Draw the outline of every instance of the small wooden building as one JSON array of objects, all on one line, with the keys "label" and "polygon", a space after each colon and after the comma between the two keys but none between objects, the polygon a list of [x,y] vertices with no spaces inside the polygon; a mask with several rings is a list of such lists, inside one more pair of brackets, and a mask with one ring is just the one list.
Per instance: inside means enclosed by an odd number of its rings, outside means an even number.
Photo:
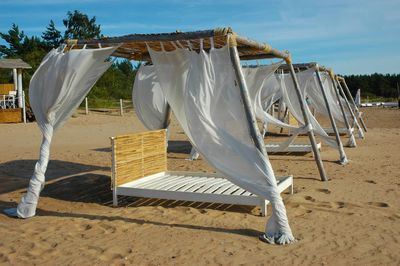
[{"label": "small wooden building", "polygon": [[22,121],[26,122],[25,107],[25,98],[23,90],[22,81],[22,73],[23,69],[31,69],[31,66],[22,60],[20,59],[0,59],[0,69],[8,69],[12,70],[13,76],[13,83],[7,84],[0,84],[0,123],[17,123]]}]

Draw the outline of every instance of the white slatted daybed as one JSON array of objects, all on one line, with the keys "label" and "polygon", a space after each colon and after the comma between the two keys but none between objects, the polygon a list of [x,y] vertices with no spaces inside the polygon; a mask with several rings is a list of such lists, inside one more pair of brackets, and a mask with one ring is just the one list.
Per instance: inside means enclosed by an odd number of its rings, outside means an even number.
[{"label": "white slatted daybed", "polygon": [[[217,174],[189,172],[167,171],[167,160],[166,139],[165,130],[159,130],[120,136],[111,138],[112,152],[112,175],[113,205],[118,206],[118,195],[138,197],[188,201],[203,202],[257,206],[261,207],[262,215],[266,215],[268,201],[257,196],[235,185],[221,175]],[[289,188],[291,193],[293,193],[293,176],[278,177],[278,187],[279,193]]]},{"label": "white slatted daybed", "polygon": [[[268,143],[264,146],[266,147],[267,153],[310,153],[312,152],[312,148],[311,144],[301,143],[293,143],[289,145],[290,146],[285,149],[280,148],[280,143]],[[317,146],[318,150],[321,150],[321,143],[317,143]]]},{"label": "white slatted daybed", "polygon": [[[337,128],[340,135],[346,135],[348,133],[348,129],[346,128]],[[335,134],[333,128],[324,128],[324,130],[326,133],[332,135],[330,134]]]}]

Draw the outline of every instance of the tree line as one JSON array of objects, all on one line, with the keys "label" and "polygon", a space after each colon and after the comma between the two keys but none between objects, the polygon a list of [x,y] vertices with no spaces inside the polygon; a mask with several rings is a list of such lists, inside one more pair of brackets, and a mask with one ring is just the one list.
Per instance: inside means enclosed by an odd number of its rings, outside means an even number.
[{"label": "tree line", "polygon": [[[87,15],[77,10],[73,11],[68,11],[64,20],[63,18],[64,33],[57,29],[55,23],[51,20],[43,33],[39,36],[27,36],[16,24],[12,24],[11,28],[7,33],[0,32],[0,36],[6,43],[6,45],[0,45],[0,58],[20,58],[31,65],[33,69],[25,71],[24,79],[23,81],[25,90],[27,90],[31,76],[40,64],[41,60],[51,49],[56,48],[63,43],[64,39],[90,39],[103,37],[101,30],[101,26],[97,24],[95,15],[91,18]],[[112,65],[99,80],[89,94],[89,98],[92,106],[118,99],[129,99],[131,96],[131,92],[137,67],[133,65],[129,60],[116,60]],[[362,97],[372,97],[397,98],[397,84],[400,83],[400,74],[380,74],[376,73],[371,75],[350,75],[344,76],[353,95],[355,95],[357,89],[361,89],[362,93]],[[0,71],[0,83],[12,83],[12,76],[10,71]]]},{"label": "tree line", "polygon": [[[68,11],[66,17],[63,21],[64,30],[63,33],[58,29],[52,19],[41,36],[28,36],[16,24],[12,24],[10,29],[7,33],[0,32],[0,36],[6,43],[6,45],[0,45],[0,58],[20,58],[32,66],[32,69],[24,71],[23,82],[24,91],[28,89],[30,80],[34,72],[40,64],[41,60],[51,49],[59,47],[65,39],[90,39],[103,37],[101,30],[101,26],[97,24],[95,15],[91,18],[87,15],[77,10],[73,11]],[[131,96],[131,92],[137,67],[132,64],[129,60],[116,60],[95,85],[88,96],[91,106],[102,105],[108,102],[112,102],[119,99],[129,99]],[[8,70],[0,70],[0,83],[12,83],[12,73]]]},{"label": "tree line", "polygon": [[398,96],[397,86],[400,86],[400,74],[381,74],[375,73],[371,75],[348,75],[344,77],[349,88],[354,96],[356,93],[357,89],[361,89],[361,94],[362,98],[370,97],[371,98],[377,97],[388,98],[397,98]]}]

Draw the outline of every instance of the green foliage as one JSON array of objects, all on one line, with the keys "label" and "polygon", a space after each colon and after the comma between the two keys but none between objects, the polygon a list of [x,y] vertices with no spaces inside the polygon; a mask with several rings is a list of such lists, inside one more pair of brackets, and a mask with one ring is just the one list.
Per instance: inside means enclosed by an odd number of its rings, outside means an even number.
[{"label": "green foliage", "polygon": [[[0,37],[7,42],[8,45],[0,45],[0,57],[9,58],[20,58],[28,63],[32,66],[32,70],[26,70],[24,73],[23,87],[27,90],[31,78],[34,72],[40,64],[42,59],[48,51],[59,46],[63,42],[61,32],[56,27],[54,21],[51,20],[45,30],[40,37],[35,36],[29,37],[24,34],[16,24],[12,24],[11,29],[6,33],[0,33]],[[89,103],[91,107],[110,107],[120,99],[130,99],[134,79],[136,72],[136,68],[127,59],[114,62],[92,89],[89,95]],[[67,18],[62,21],[65,27],[64,36],[65,39],[83,39],[98,38],[102,37],[100,25],[96,25],[96,17],[89,18],[86,14],[76,10],[67,12]],[[12,83],[12,72],[8,70],[0,70],[0,83]]]},{"label": "green foliage", "polygon": [[364,99],[368,96],[370,98],[375,98],[379,97],[384,98],[393,98],[393,99],[398,97],[397,93],[397,84],[400,84],[400,74],[381,74],[375,73],[371,75],[351,75],[345,76],[346,82],[348,86],[351,91],[352,95],[356,94],[357,89],[361,89],[361,95]]},{"label": "green foliage", "polygon": [[75,12],[68,11],[67,18],[63,20],[63,23],[66,28],[64,35],[64,39],[88,39],[99,38],[102,36],[100,26],[96,24],[96,16],[89,19],[87,15],[77,10],[73,11]]},{"label": "green foliage", "polygon": [[130,61],[124,60],[120,62],[114,62],[110,68],[106,72],[98,81],[94,87],[89,94],[88,98],[92,101],[91,104],[96,106],[100,106],[101,102],[103,107],[105,103],[101,100],[115,101],[121,99],[131,99],[131,96],[134,79],[136,72],[133,67]]},{"label": "green foliage", "polygon": [[61,33],[60,31],[56,29],[55,24],[53,20],[50,20],[50,22],[46,29],[46,31],[42,33],[42,38],[44,41],[47,47],[51,49],[52,48],[57,48],[62,42],[62,38]]}]

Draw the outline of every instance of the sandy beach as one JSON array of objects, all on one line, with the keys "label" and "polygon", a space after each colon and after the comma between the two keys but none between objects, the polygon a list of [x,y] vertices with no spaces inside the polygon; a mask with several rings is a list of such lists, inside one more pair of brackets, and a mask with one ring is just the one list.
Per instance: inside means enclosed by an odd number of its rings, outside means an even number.
[{"label": "sandy beach", "polygon": [[[79,114],[72,118],[55,134],[51,149],[51,159],[46,176],[47,182],[41,196],[36,217],[26,220],[10,218],[3,214],[3,209],[16,206],[27,186],[39,153],[41,134],[36,124],[0,124],[0,264],[5,265],[111,265],[240,265],[400,265],[400,110],[371,108],[363,110],[368,130],[365,140],[358,140],[358,148],[345,148],[351,164],[343,166],[336,163],[338,156],[336,151],[324,145],[322,149],[322,156],[330,182],[319,182],[318,170],[311,155],[271,155],[270,160],[277,175],[293,174],[295,183],[294,195],[283,194],[291,227],[298,242],[287,246],[268,245],[258,240],[258,236],[264,229],[266,218],[260,216],[259,208],[213,204],[145,199],[121,198],[120,207],[113,209],[110,185],[110,136],[145,130],[132,111],[124,116],[99,114]],[[169,170],[214,171],[203,159],[191,162],[186,160],[190,147],[184,134],[173,120],[168,164]]]}]

